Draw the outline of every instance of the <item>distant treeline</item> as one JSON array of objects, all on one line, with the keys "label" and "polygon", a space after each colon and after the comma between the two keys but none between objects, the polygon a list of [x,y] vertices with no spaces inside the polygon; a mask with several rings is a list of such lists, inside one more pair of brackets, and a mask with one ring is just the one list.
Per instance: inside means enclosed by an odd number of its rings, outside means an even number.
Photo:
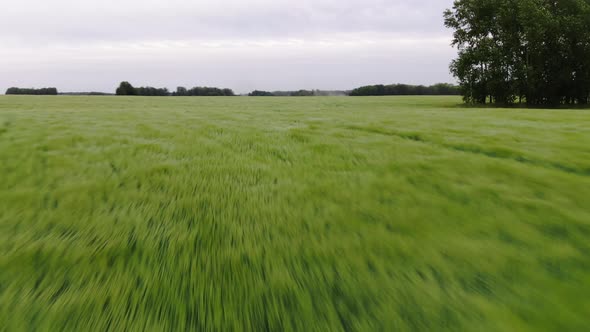
[{"label": "distant treeline", "polygon": [[6,95],[57,95],[59,91],[55,88],[42,88],[38,89],[30,88],[22,88],[12,87],[8,89],[7,88]]},{"label": "distant treeline", "polygon": [[440,83],[431,86],[398,84],[390,85],[374,85],[361,87],[350,91],[333,91],[311,90],[285,91],[277,91],[273,92],[256,90],[248,94],[248,96],[294,96],[298,97],[303,96],[360,96],[415,95],[460,95],[460,91],[459,87],[451,84]]},{"label": "distant treeline", "polygon": [[248,96],[261,97],[271,97],[276,95],[272,93],[272,92],[256,90],[254,90],[254,91],[248,94]]},{"label": "distant treeline", "polygon": [[248,96],[259,96],[257,97],[266,96],[286,97],[289,96],[294,97],[317,96],[346,96],[351,92],[347,91],[335,91],[313,90],[309,90],[287,91],[276,91],[272,92],[256,90],[248,94]]},{"label": "distant treeline", "polygon": [[186,87],[178,87],[176,91],[172,93],[172,96],[235,96],[233,90],[229,89],[223,89],[212,87],[196,87],[189,89],[184,88]]},{"label": "distant treeline", "polygon": [[[248,96],[281,97],[301,97],[324,96],[375,96],[398,95],[460,95],[460,87],[450,84],[441,83],[430,86],[398,84],[390,85],[374,85],[361,87],[351,91],[335,90],[331,91],[327,90],[308,90],[286,91],[266,91],[256,90],[249,93]],[[133,96],[235,96],[234,90],[228,89],[224,89],[213,87],[195,87],[188,89],[184,87],[177,87],[176,91],[170,92],[167,88],[143,87],[135,87],[125,80],[119,86],[116,90],[116,95]],[[57,88],[25,89],[13,87],[7,90],[5,94],[20,95],[94,95],[99,96],[112,94],[99,92],[72,92],[58,93]]]},{"label": "distant treeline", "polygon": [[116,90],[116,95],[140,96],[169,96],[170,94],[167,88],[140,87],[138,88],[133,87],[129,82],[124,81],[120,83],[119,87]]},{"label": "distant treeline", "polygon": [[230,89],[222,89],[211,87],[196,87],[189,89],[179,86],[175,92],[171,92],[166,88],[142,87],[135,88],[128,82],[122,82],[116,91],[116,95],[125,95],[148,96],[235,96],[234,92]]},{"label": "distant treeline", "polygon": [[72,96],[110,96],[114,94],[110,93],[98,92],[94,92],[90,91],[92,92],[60,92],[59,95]]},{"label": "distant treeline", "polygon": [[387,85],[374,85],[361,87],[353,90],[350,94],[350,96],[367,96],[410,95],[461,95],[460,87],[450,84],[444,83],[440,83],[431,86],[399,84]]}]

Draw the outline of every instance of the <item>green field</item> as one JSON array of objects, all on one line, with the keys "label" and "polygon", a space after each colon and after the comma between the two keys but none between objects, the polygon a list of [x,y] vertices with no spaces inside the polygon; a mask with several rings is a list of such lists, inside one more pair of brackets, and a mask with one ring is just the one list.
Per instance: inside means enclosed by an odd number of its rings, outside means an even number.
[{"label": "green field", "polygon": [[0,97],[0,331],[113,331],[136,330],[163,331],[202,330],[241,331],[586,331],[590,325],[590,111],[582,110],[473,109],[460,107],[458,97],[310,98],[255,98],[11,97]]}]

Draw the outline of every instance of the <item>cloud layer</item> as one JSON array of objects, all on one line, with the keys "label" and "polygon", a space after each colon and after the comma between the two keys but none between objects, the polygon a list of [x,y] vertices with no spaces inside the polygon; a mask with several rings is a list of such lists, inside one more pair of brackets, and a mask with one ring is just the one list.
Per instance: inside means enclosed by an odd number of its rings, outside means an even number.
[{"label": "cloud layer", "polygon": [[0,90],[10,85],[38,86],[57,85],[62,90],[111,90],[120,79],[137,80],[136,84],[167,85],[181,83],[191,86],[203,84],[228,86],[244,92],[252,89],[329,88],[338,89],[351,88],[361,84],[402,82],[427,83],[452,80],[448,73],[448,64],[454,53],[449,44],[449,33],[442,25],[442,11],[453,4],[451,0],[369,0],[359,1],[339,0],[251,0],[201,1],[175,0],[162,1],[144,0],[113,1],[19,0],[0,10],[0,48],[3,54],[0,66]]}]

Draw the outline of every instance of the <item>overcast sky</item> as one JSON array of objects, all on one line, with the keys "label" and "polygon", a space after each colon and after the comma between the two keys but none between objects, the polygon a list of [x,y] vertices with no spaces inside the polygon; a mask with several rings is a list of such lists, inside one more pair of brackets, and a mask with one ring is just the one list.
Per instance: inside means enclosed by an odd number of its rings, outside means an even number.
[{"label": "overcast sky", "polygon": [[367,84],[394,83],[430,84],[440,82],[453,82],[447,66],[456,53],[450,46],[450,32],[443,27],[442,12],[453,4],[451,0],[156,0],[18,0],[5,3],[0,11],[0,93],[10,86],[29,87],[55,86],[61,91],[98,91],[113,92],[120,81],[127,80],[136,86],[147,85],[174,89],[179,85],[189,87],[206,85],[232,88],[241,93],[256,89],[269,90],[316,89],[348,89]]}]

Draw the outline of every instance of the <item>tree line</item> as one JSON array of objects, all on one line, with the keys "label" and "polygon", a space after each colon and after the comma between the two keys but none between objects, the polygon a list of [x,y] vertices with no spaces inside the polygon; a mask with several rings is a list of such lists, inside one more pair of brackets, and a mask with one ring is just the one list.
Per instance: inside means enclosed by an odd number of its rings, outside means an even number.
[{"label": "tree line", "polygon": [[460,95],[461,92],[459,87],[451,84],[444,83],[441,83],[430,86],[401,84],[383,85],[373,85],[360,87],[350,91],[334,90],[335,91],[315,90],[281,91],[270,92],[268,91],[255,90],[248,94],[248,96],[268,97],[273,96],[283,97],[288,96],[292,97],[311,96],[376,96],[431,95]]},{"label": "tree line", "polygon": [[91,91],[89,92],[60,92],[59,95],[74,96],[111,96],[114,94],[112,93],[99,92]]},{"label": "tree line", "polygon": [[446,27],[454,30],[452,45],[458,47],[458,58],[452,62],[450,69],[459,82],[461,91],[465,101],[469,103],[493,103],[504,104],[525,103],[532,106],[587,105],[590,100],[590,0],[456,0],[452,9],[445,11],[444,15]]},{"label": "tree line", "polygon": [[400,84],[384,85],[375,85],[365,86],[355,89],[350,92],[350,96],[385,96],[408,95],[460,95],[460,88],[454,85],[445,83],[441,83],[430,86]]},{"label": "tree line", "polygon": [[57,89],[52,87],[50,88],[42,88],[38,89],[32,88],[24,88],[10,87],[12,88],[8,88],[5,94],[8,95],[55,95],[59,94]]},{"label": "tree line", "polygon": [[[278,91],[271,92],[267,91],[255,90],[249,93],[248,96],[300,97],[323,96],[374,96],[397,95],[456,95],[460,92],[459,87],[449,84],[442,83],[431,86],[418,86],[402,84],[388,85],[376,85],[361,87],[351,91],[335,90],[316,90]],[[125,80],[119,86],[116,90],[116,95],[123,96],[236,96],[232,89],[223,89],[212,87],[196,87],[189,89],[182,87],[177,87],[176,91],[170,92],[167,88],[141,87],[135,87]],[[90,95],[88,96],[111,95],[107,93],[95,92],[74,92],[58,93],[57,88],[30,89],[9,88],[5,94],[54,95],[60,94],[65,95]]]},{"label": "tree line", "polygon": [[256,96],[260,97],[262,96],[267,97],[271,96],[280,97],[299,97],[322,96],[344,96],[348,95],[351,91],[344,91],[336,90],[332,91],[320,90],[308,90],[286,91],[276,91],[272,92],[266,91],[255,90],[248,94],[248,96]]},{"label": "tree line", "polygon": [[196,87],[189,89],[182,87],[178,87],[176,91],[171,94],[174,96],[235,96],[233,90],[227,88],[223,89],[212,87]]},{"label": "tree line", "polygon": [[171,92],[166,88],[142,87],[135,88],[128,82],[125,81],[120,83],[119,87],[116,90],[116,95],[143,96],[235,96],[234,92],[230,89],[223,89],[212,87],[196,87],[189,89],[182,87],[178,87],[176,91]]}]

